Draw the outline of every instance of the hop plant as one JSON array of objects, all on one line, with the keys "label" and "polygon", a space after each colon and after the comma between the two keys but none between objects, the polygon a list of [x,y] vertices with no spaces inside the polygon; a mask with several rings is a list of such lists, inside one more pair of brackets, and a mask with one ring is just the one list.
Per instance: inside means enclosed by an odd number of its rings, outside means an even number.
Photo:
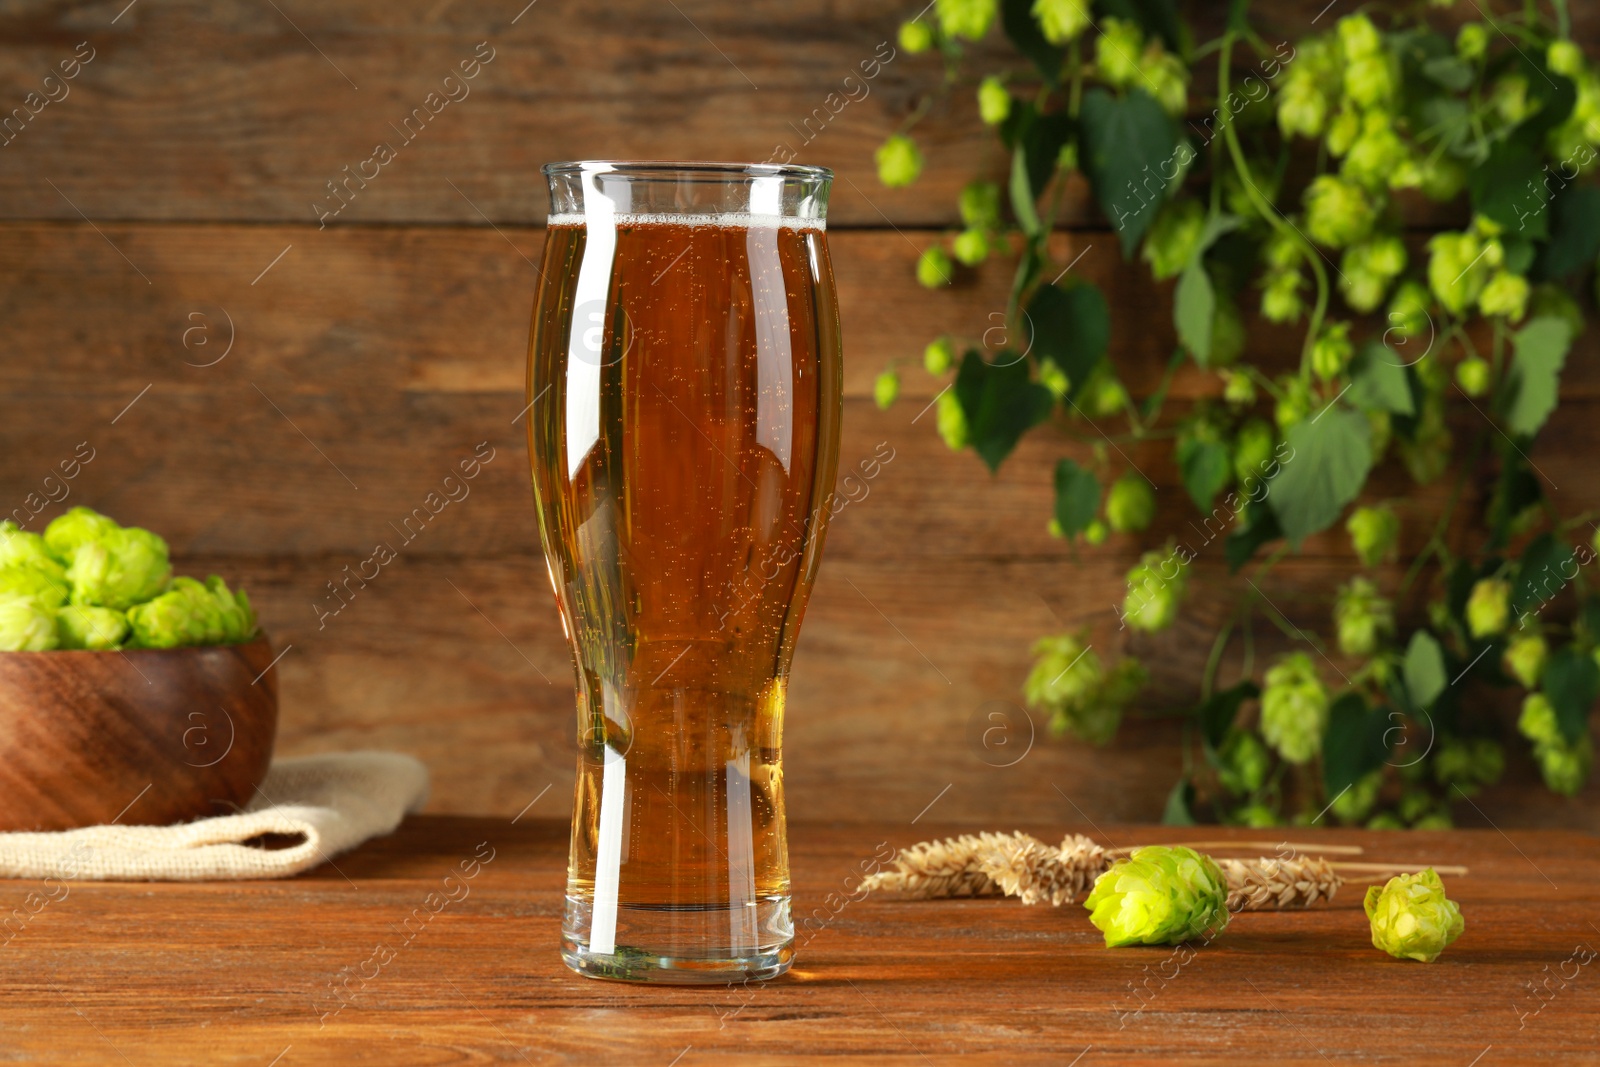
[{"label": "hop plant", "polygon": [[1031,10],[1033,15],[1039,22],[1041,31],[1046,40],[1055,46],[1065,45],[1078,36],[1090,23],[1087,0],[1034,0]]},{"label": "hop plant", "polygon": [[880,183],[888,188],[904,187],[914,182],[921,173],[923,162],[921,153],[914,140],[902,134],[896,134],[889,137],[875,152],[875,161]]},{"label": "hop plant", "polygon": [[125,613],[110,608],[76,605],[67,605],[56,614],[58,646],[67,649],[105,650],[119,647],[129,634],[129,626]]},{"label": "hop plant", "polygon": [[1137,59],[1144,50],[1143,34],[1135,22],[1119,18],[1104,18],[1100,24],[1101,36],[1096,40],[1095,63],[1101,78],[1112,86],[1121,88],[1131,85],[1140,78],[1140,70]]},{"label": "hop plant", "polygon": [[1144,682],[1143,668],[1133,659],[1123,659],[1108,673],[1097,653],[1088,648],[1082,634],[1063,634],[1039,640],[1032,649],[1036,661],[1024,685],[1024,697],[1029,706],[1049,712],[1053,729],[1069,733],[1097,745],[1109,742],[1119,726],[1123,709]]},{"label": "hop plant", "polygon": [[1265,740],[1287,761],[1294,764],[1305,764],[1319,752],[1328,717],[1329,696],[1308,656],[1302,652],[1284,655],[1266,672],[1261,700],[1261,732]]},{"label": "hop plant", "polygon": [[1509,582],[1494,578],[1485,578],[1477,581],[1472,587],[1466,607],[1466,617],[1471,635],[1475,638],[1491,637],[1504,632],[1509,621],[1511,588]]},{"label": "hop plant", "polygon": [[1122,617],[1126,625],[1147,633],[1159,632],[1169,627],[1177,616],[1187,585],[1187,563],[1168,547],[1168,551],[1147,551],[1126,576],[1127,592],[1124,599]]},{"label": "hop plant", "polygon": [[1270,322],[1285,323],[1297,321],[1304,310],[1304,301],[1300,294],[1305,282],[1303,274],[1298,269],[1275,270],[1264,277],[1261,307],[1262,316]]},{"label": "hop plant", "polygon": [[1481,59],[1485,54],[1489,39],[1488,27],[1482,22],[1470,22],[1463,25],[1458,31],[1455,43],[1455,50],[1458,57],[1469,62]]},{"label": "hop plant", "polygon": [[986,230],[995,228],[1000,222],[1001,191],[995,182],[975,181],[963,187],[958,202],[960,215],[966,227]]},{"label": "hop plant", "polygon": [[977,96],[980,118],[987,125],[995,126],[1004,122],[1011,112],[1012,99],[1002,80],[996,76],[987,76],[980,82],[977,92]]},{"label": "hop plant", "polygon": [[936,402],[937,433],[951,451],[958,451],[966,447],[970,442],[969,430],[964,410],[953,390],[946,390],[940,394]]},{"label": "hop plant", "polygon": [[1046,359],[1040,361],[1038,365],[1039,380],[1051,393],[1057,399],[1064,397],[1070,389],[1071,383],[1069,377],[1053,360]]},{"label": "hop plant", "polygon": [[1547,787],[1562,795],[1571,796],[1576,794],[1586,782],[1593,760],[1592,741],[1586,734],[1575,743],[1568,742],[1561,730],[1555,708],[1545,693],[1531,693],[1524,700],[1517,724],[1519,733],[1533,743],[1533,753]]},{"label": "hop plant", "polygon": [[1274,407],[1274,420],[1280,432],[1286,433],[1294,426],[1304,420],[1309,413],[1312,400],[1309,386],[1300,376],[1288,376],[1278,380],[1280,395]]},{"label": "hop plant", "polygon": [[1442,786],[1453,786],[1469,796],[1499,780],[1504,771],[1504,752],[1500,745],[1488,738],[1456,738],[1445,741],[1440,747],[1433,761],[1434,778]]},{"label": "hop plant", "polygon": [[1370,923],[1373,946],[1395,957],[1431,963],[1464,932],[1464,920],[1457,904],[1449,900],[1439,876],[1431,867],[1415,875],[1400,874],[1390,879],[1386,885],[1369,887],[1363,904]]},{"label": "hop plant", "polygon": [[1341,292],[1352,309],[1362,312],[1374,311],[1382,302],[1390,284],[1405,268],[1407,260],[1404,244],[1393,234],[1375,237],[1346,249],[1341,259]]},{"label": "hop plant", "polygon": [[874,398],[876,406],[881,410],[886,410],[892,407],[899,395],[900,381],[898,373],[891,367],[880,373],[874,381]]},{"label": "hop plant", "polygon": [[1252,491],[1256,483],[1266,475],[1274,453],[1275,435],[1271,425],[1261,418],[1251,418],[1241,424],[1235,435],[1231,459],[1235,478],[1241,487],[1248,486]]},{"label": "hop plant", "polygon": [[1200,203],[1192,198],[1170,202],[1157,214],[1145,238],[1141,252],[1142,257],[1150,266],[1153,277],[1160,280],[1176,277],[1188,263],[1197,245],[1204,226],[1204,212]]},{"label": "hop plant", "polygon": [[1253,732],[1246,730],[1234,729],[1229,731],[1218,751],[1218,779],[1228,791],[1236,795],[1248,795],[1260,789],[1264,783],[1270,766],[1270,753]]},{"label": "hop plant", "polygon": [[1133,471],[1129,471],[1121,476],[1110,488],[1105,507],[1106,519],[1111,530],[1119,532],[1137,532],[1146,529],[1154,517],[1156,504],[1154,492],[1145,478]]},{"label": "hop plant", "polygon": [[1346,529],[1351,539],[1353,549],[1366,567],[1375,566],[1394,555],[1397,547],[1400,524],[1392,509],[1386,506],[1361,507],[1353,511],[1346,523]]},{"label": "hop plant", "polygon": [[1457,383],[1464,393],[1471,397],[1480,397],[1489,389],[1491,382],[1491,368],[1487,360],[1475,355],[1462,360],[1456,367],[1455,375]]},{"label": "hop plant", "polygon": [[1429,288],[1440,304],[1455,315],[1462,315],[1475,303],[1487,284],[1491,269],[1483,242],[1475,233],[1438,233],[1429,242],[1430,257],[1428,265]]},{"label": "hop plant", "polygon": [[949,284],[953,276],[953,266],[949,257],[942,248],[935,245],[929,247],[922,252],[917,262],[916,271],[917,280],[923,287],[932,289]]},{"label": "hop plant", "polygon": [[1346,824],[1357,824],[1368,817],[1377,801],[1383,785],[1383,773],[1380,769],[1371,772],[1356,781],[1332,800],[1329,806],[1336,817]]},{"label": "hop plant", "polygon": [[1509,643],[1503,657],[1504,668],[1525,688],[1531,690],[1537,688],[1548,656],[1547,642],[1540,634],[1530,634],[1515,638]]},{"label": "hop plant", "polygon": [[974,228],[964,231],[956,237],[952,245],[952,252],[957,260],[967,266],[975,266],[987,259],[990,251],[988,236],[983,230]]},{"label": "hop plant", "polygon": [[928,50],[934,44],[934,33],[931,27],[919,19],[902,22],[898,32],[898,42],[900,47],[909,54],[919,54]]},{"label": "hop plant", "polygon": [[1255,383],[1247,373],[1220,371],[1224,386],[1223,396],[1226,403],[1237,408],[1250,408],[1256,403],[1257,395]]},{"label": "hop plant", "polygon": [[1391,602],[1379,595],[1372,581],[1357,575],[1344,585],[1338,593],[1334,613],[1340,651],[1348,655],[1365,657],[1373,654],[1382,638],[1394,631],[1394,616]]},{"label": "hop plant", "polygon": [[1420,184],[1420,172],[1401,171],[1403,167],[1413,167],[1406,144],[1395,131],[1387,115],[1382,112],[1369,112],[1363,118],[1360,132],[1350,144],[1344,155],[1340,170],[1342,175],[1376,192],[1400,182]]},{"label": "hop plant", "polygon": [[1375,218],[1375,208],[1359,184],[1337,176],[1324,174],[1312,180],[1304,194],[1307,234],[1318,243],[1331,248],[1341,248],[1363,240],[1370,231]]},{"label": "hop plant", "polygon": [[948,336],[941,336],[928,344],[923,351],[923,365],[926,372],[932,375],[942,375],[948,372],[953,364],[955,355],[953,343]]},{"label": "hop plant", "polygon": [[1326,325],[1313,343],[1311,360],[1314,373],[1323,381],[1330,381],[1343,373],[1354,353],[1354,348],[1349,336],[1350,324],[1346,322],[1333,322]]},{"label": "hop plant", "polygon": [[998,13],[998,0],[936,0],[935,10],[941,31],[948,37],[977,41],[986,36]]},{"label": "hop plant", "polygon": [[1138,944],[1176,944],[1199,937],[1212,937],[1226,926],[1230,916],[1226,905],[1227,883],[1218,865],[1209,857],[1183,846],[1149,846],[1138,849],[1100,875],[1085,902],[1093,924],[1103,932],[1107,948]]},{"label": "hop plant", "polygon": [[1505,270],[1500,270],[1492,276],[1484,286],[1478,297],[1479,310],[1486,316],[1501,316],[1513,322],[1521,320],[1525,313],[1531,287],[1525,278]]},{"label": "hop plant", "polygon": [[1405,281],[1397,287],[1387,309],[1387,320],[1391,329],[1402,342],[1423,336],[1428,329],[1431,301],[1428,290],[1416,281]]},{"label": "hop plant", "polygon": [[32,596],[9,592],[0,592],[0,651],[12,652],[23,651],[44,651],[57,647],[58,639],[53,610]]}]

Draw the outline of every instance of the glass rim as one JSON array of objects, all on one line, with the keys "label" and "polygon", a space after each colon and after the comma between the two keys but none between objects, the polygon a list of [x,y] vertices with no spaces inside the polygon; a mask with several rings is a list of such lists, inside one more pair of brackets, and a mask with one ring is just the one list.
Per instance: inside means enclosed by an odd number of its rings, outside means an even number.
[{"label": "glass rim", "polygon": [[605,160],[591,159],[548,163],[541,167],[541,172],[548,178],[595,173],[602,173],[647,179],[680,178],[716,180],[745,177],[777,177],[807,181],[831,181],[835,174],[830,168],[810,165],[714,161],[634,160]]}]

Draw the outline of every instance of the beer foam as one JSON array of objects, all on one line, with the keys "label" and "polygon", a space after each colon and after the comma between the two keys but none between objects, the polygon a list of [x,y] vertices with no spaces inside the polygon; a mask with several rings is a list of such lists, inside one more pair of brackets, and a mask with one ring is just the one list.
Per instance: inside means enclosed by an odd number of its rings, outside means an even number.
[{"label": "beer foam", "polygon": [[[637,213],[629,212],[595,216],[596,220],[609,219],[615,227],[660,226],[677,226],[754,229],[769,228],[826,231],[825,220],[738,212],[709,214]],[[555,213],[547,218],[547,226],[586,227],[589,217],[579,213]]]}]

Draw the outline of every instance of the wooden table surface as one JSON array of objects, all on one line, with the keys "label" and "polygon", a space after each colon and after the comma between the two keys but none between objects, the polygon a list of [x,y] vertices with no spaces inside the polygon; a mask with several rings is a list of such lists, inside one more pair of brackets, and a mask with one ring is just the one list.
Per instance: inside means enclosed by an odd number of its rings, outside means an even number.
[{"label": "wooden table surface", "polygon": [[[812,916],[794,970],[768,985],[703,988],[641,987],[582,979],[565,970],[557,951],[568,830],[562,821],[414,817],[397,832],[294,881],[217,884],[4,883],[7,939],[0,951],[0,1062],[55,1064],[369,1064],[612,1063],[678,1065],[826,1060],[831,1063],[1142,1063],[1389,1062],[1479,1065],[1600,1062],[1600,908],[1600,850],[1594,837],[1555,831],[1400,833],[1296,831],[1297,840],[1363,844],[1369,859],[1468,864],[1470,874],[1446,879],[1467,920],[1466,933],[1434,966],[1393,960],[1370,947],[1359,882],[1346,886],[1335,904],[1308,912],[1240,914],[1222,937],[1180,965],[1168,948],[1105,950],[1082,908],[1027,908],[1008,900],[912,902],[849,898],[858,872],[884,850],[947,829],[938,826],[796,825],[790,828],[798,913]],[[1264,832],[1104,827],[1113,844]],[[444,881],[474,857],[481,863],[470,882]],[[1053,839],[1062,828],[1022,827]]]}]

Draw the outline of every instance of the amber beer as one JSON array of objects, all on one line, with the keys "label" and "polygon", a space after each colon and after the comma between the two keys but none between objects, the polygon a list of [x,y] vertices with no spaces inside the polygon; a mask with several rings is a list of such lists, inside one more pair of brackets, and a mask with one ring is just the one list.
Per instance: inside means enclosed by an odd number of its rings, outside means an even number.
[{"label": "amber beer", "polygon": [[840,336],[824,224],[829,171],[765,165],[584,163],[547,166],[553,202],[530,341],[527,416],[533,484],[551,583],[575,659],[579,754],[563,939],[565,961],[582,974],[643,981],[720,982],[782,974],[793,955],[780,745],[790,663],[821,550],[836,467],[841,401]]}]

